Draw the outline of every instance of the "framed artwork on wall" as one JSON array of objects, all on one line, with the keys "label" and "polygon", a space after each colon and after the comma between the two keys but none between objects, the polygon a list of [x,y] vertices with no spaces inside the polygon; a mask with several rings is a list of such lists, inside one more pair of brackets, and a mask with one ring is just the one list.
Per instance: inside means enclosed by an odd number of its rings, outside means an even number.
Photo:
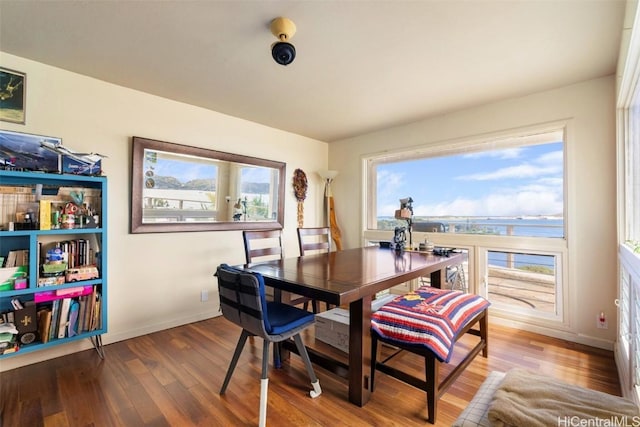
[{"label": "framed artwork on wall", "polygon": [[26,84],[26,74],[24,73],[0,67],[0,120],[21,124],[25,124]]}]

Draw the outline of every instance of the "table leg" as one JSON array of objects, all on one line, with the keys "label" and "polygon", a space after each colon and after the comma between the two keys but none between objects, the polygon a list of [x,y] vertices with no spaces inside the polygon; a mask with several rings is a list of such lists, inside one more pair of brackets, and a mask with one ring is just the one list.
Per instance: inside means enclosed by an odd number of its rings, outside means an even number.
[{"label": "table leg", "polygon": [[446,283],[446,267],[444,267],[440,270],[435,271],[430,274],[430,286],[435,288],[442,289],[442,285]]},{"label": "table leg", "polygon": [[366,296],[361,299],[350,303],[349,372],[349,398],[350,402],[362,407],[369,401],[371,392],[371,382],[370,378],[371,362],[371,335],[370,331],[371,315],[371,296]]}]

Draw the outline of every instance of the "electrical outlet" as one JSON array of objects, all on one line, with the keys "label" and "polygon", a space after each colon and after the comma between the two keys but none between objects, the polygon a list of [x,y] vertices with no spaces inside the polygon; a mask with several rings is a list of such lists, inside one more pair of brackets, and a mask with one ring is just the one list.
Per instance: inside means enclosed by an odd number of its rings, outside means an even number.
[{"label": "electrical outlet", "polygon": [[597,315],[596,324],[597,324],[597,328],[602,329],[608,329],[608,324],[606,316],[604,312],[602,312]]},{"label": "electrical outlet", "polygon": [[202,290],[201,293],[201,302],[205,302],[208,301],[209,297],[208,290]]}]

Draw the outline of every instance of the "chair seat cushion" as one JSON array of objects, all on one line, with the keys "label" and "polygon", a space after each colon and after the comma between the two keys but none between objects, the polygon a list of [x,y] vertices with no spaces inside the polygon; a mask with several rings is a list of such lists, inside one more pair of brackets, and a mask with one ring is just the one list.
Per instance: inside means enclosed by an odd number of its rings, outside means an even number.
[{"label": "chair seat cushion", "polygon": [[266,311],[269,324],[270,324],[271,328],[270,334],[276,335],[285,333],[293,329],[309,323],[313,323],[315,320],[314,314],[309,312],[287,304],[275,302],[268,302]]},{"label": "chair seat cushion", "polygon": [[404,348],[422,348],[430,350],[440,361],[449,362],[457,336],[466,324],[490,305],[489,301],[480,296],[459,291],[445,290],[424,286],[415,291],[400,296],[382,306],[379,310],[372,314],[372,331],[378,335],[381,339]]}]

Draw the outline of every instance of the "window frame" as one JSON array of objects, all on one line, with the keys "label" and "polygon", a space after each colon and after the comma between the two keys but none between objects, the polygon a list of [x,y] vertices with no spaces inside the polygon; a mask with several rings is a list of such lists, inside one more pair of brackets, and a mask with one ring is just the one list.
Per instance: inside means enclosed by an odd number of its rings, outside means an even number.
[{"label": "window frame", "polygon": [[563,239],[567,240],[568,228],[568,191],[568,163],[567,159],[568,145],[567,135],[568,129],[568,121],[557,121],[538,126],[493,133],[474,137],[443,141],[408,149],[371,154],[363,158],[363,184],[365,199],[362,219],[365,230],[369,231],[378,230],[371,225],[377,223],[377,171],[376,166],[380,164],[413,160],[482,152],[509,148],[530,146],[550,142],[548,135],[556,134],[563,144]]},{"label": "window frame", "polygon": [[568,189],[571,188],[572,164],[571,156],[572,148],[570,135],[572,131],[572,120],[568,119],[452,140],[445,140],[401,150],[370,154],[362,157],[363,198],[362,221],[363,226],[362,243],[366,245],[373,241],[387,240],[392,236],[392,231],[369,228],[371,221],[377,225],[376,211],[377,207],[376,186],[370,183],[377,183],[376,165],[383,162],[409,160],[419,157],[438,156],[484,151],[488,148],[499,149],[513,147],[514,143],[522,141],[523,135],[531,137],[529,144],[519,144],[518,146],[532,145],[547,141],[533,139],[533,135],[547,135],[552,132],[559,132],[563,143],[563,237],[498,236],[492,235],[445,233],[427,233],[413,232],[413,242],[419,242],[427,236],[439,246],[462,248],[469,250],[468,271],[467,279],[469,292],[481,294],[487,291],[483,288],[483,276],[486,269],[482,264],[482,252],[488,249],[504,251],[526,252],[555,255],[558,262],[556,297],[557,301],[556,316],[543,315],[532,317],[531,312],[521,313],[496,309],[496,314],[508,320],[562,331],[570,328],[570,316],[569,303],[575,296],[576,289],[570,289],[568,255],[572,226],[570,221],[572,204]]},{"label": "window frame", "polygon": [[[616,109],[617,139],[617,199],[618,215],[617,219],[618,249],[618,293],[616,302],[618,323],[615,355],[623,396],[632,398],[640,405],[640,367],[637,362],[637,355],[640,350],[640,331],[636,330],[636,319],[640,314],[636,312],[640,299],[640,254],[634,252],[627,240],[640,240],[640,172],[633,167],[640,162],[640,26],[640,13],[637,7],[627,9],[627,21],[632,22],[632,30],[624,32],[618,70]],[[629,330],[624,329],[625,322]]]},{"label": "window frame", "polygon": [[[564,260],[566,251],[559,251],[539,250],[536,249],[532,250],[527,250],[527,254],[549,256],[555,257],[555,269],[554,273],[555,285],[555,313],[547,313],[531,309],[522,309],[498,303],[492,302],[492,310],[496,313],[500,313],[506,316],[524,319],[529,318],[533,315],[540,321],[562,322],[564,318],[565,308],[564,302],[567,297],[567,286],[564,286],[566,269]],[[489,296],[488,281],[488,263],[479,263],[479,274],[481,278],[480,287],[480,294],[491,301]],[[521,253],[521,250],[506,249],[502,247],[478,247],[478,255],[483,259],[488,259],[488,252],[515,253],[513,254]]]}]

